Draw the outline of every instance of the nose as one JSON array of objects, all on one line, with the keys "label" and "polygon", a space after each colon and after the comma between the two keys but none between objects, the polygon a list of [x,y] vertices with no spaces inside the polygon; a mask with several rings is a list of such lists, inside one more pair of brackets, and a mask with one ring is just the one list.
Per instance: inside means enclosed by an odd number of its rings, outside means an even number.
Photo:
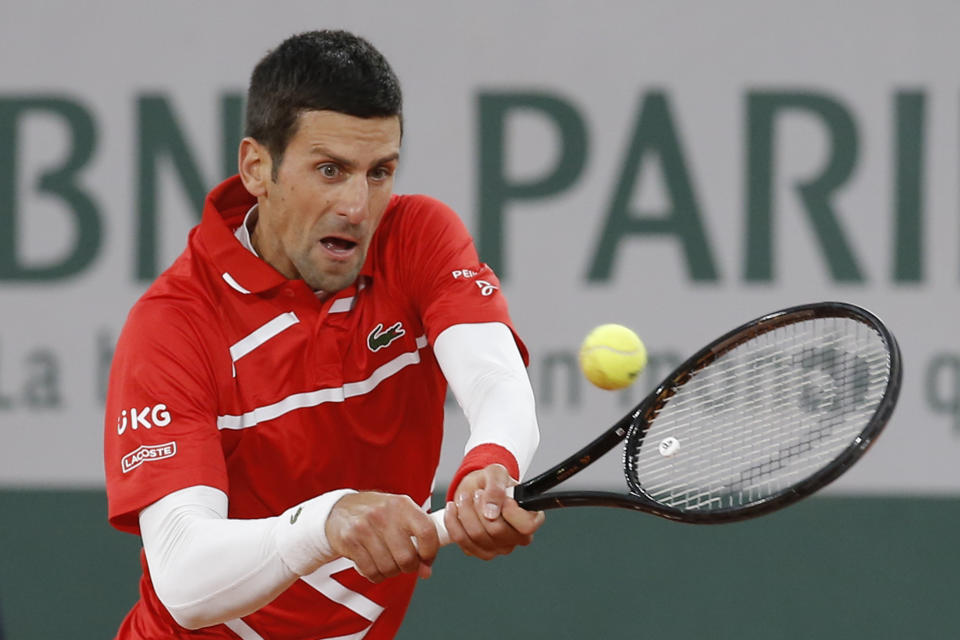
[{"label": "nose", "polygon": [[366,219],[368,210],[369,192],[369,186],[365,175],[358,173],[344,182],[340,191],[337,212],[341,216],[345,218],[352,224],[360,224]]}]

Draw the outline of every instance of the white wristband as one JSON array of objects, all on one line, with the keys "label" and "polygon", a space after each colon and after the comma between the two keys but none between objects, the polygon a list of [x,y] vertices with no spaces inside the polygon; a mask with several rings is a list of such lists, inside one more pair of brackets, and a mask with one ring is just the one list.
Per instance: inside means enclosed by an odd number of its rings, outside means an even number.
[{"label": "white wristband", "polygon": [[330,512],[336,503],[345,495],[357,492],[352,489],[338,489],[321,495],[290,508],[278,517],[276,525],[276,541],[278,553],[286,566],[298,576],[304,576],[313,572],[321,566],[335,559],[334,554],[326,537],[325,526]]}]

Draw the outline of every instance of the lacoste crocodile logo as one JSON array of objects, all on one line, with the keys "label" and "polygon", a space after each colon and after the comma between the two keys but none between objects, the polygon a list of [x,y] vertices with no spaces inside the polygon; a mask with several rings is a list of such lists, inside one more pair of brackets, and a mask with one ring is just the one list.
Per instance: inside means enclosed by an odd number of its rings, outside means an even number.
[{"label": "lacoste crocodile logo", "polygon": [[368,346],[371,351],[375,352],[386,347],[406,333],[402,326],[402,322],[397,322],[385,330],[383,323],[378,323],[373,329],[368,336]]}]

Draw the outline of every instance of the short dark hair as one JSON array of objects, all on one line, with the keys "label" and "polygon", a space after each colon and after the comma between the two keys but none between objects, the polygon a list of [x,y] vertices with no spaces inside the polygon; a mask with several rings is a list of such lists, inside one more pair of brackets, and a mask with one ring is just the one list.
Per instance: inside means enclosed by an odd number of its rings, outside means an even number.
[{"label": "short dark hair", "polygon": [[402,97],[399,81],[386,59],[369,41],[341,29],[304,32],[290,37],[260,60],[253,71],[247,96],[245,134],[266,146],[272,157],[274,180],[288,142],[295,135],[299,114],[310,110],[328,110],[365,118],[402,116]]}]

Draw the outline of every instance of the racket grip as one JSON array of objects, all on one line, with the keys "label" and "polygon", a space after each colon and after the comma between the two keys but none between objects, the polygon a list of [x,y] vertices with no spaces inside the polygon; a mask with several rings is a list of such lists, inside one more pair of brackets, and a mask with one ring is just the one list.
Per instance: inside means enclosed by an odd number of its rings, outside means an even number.
[{"label": "racket grip", "polygon": [[450,544],[452,542],[444,522],[445,509],[439,509],[428,514],[436,529],[439,537],[440,545],[443,546]]}]

